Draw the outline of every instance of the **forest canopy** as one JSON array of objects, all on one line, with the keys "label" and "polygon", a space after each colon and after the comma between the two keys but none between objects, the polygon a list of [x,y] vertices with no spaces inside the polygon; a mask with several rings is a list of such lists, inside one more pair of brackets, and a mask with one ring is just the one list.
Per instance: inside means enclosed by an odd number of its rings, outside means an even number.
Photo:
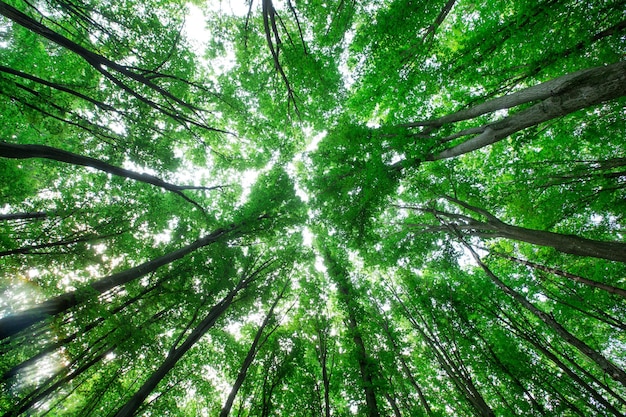
[{"label": "forest canopy", "polygon": [[0,0],[0,416],[395,416],[624,416],[626,412],[626,6],[622,0],[281,0]]}]

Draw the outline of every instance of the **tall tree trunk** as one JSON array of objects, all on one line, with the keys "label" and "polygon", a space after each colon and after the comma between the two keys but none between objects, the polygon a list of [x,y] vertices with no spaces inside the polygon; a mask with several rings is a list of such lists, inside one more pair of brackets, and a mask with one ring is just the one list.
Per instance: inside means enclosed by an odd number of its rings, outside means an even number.
[{"label": "tall tree trunk", "polygon": [[[626,62],[620,62],[615,64],[590,68],[567,74],[539,84],[534,86],[528,87],[517,92],[506,95],[436,119],[404,125],[406,127],[429,126],[437,128],[447,124],[472,119],[482,115],[532,102],[568,94],[580,99],[579,105],[583,105],[593,97],[610,97],[616,92],[604,91],[603,83],[609,80],[613,83],[619,83],[626,68]],[[595,94],[586,98],[579,97],[583,91],[593,90]]]},{"label": "tall tree trunk", "polygon": [[[427,160],[438,160],[456,157],[495,143],[521,130],[574,112],[578,110],[618,98],[626,94],[626,60],[612,65],[597,67],[564,76],[559,83],[557,79],[531,88],[531,93],[527,95],[534,100],[540,97],[547,97],[540,102],[526,109],[507,117],[502,120],[482,126],[480,134],[455,146],[428,157]],[[491,107],[484,105],[485,109],[480,109],[479,113],[491,108],[508,107],[516,102],[529,99],[524,97],[524,90],[508,97],[514,96],[511,102],[507,103],[507,96],[494,100],[497,104]],[[467,109],[468,114],[472,113]]]},{"label": "tall tree trunk", "polygon": [[[601,404],[617,417],[622,415],[613,405],[592,386],[585,381],[568,366],[552,351],[539,340],[536,335],[527,331],[508,314],[502,311],[508,320],[504,319],[501,315],[495,313],[495,316],[507,323],[514,332],[524,340],[528,342],[533,346],[567,375],[582,388],[586,390],[597,402]],[[576,406],[567,401],[568,405],[574,407]],[[558,389],[554,391],[561,393]],[[582,413],[576,413],[582,416]],[[564,395],[562,398],[565,399]]]},{"label": "tall tree trunk", "polygon": [[316,332],[318,345],[316,348],[318,360],[322,371],[322,382],[324,390],[324,408],[323,412],[325,417],[330,417],[331,413],[330,400],[330,376],[328,370],[328,336],[329,334],[327,321],[321,323],[318,317],[314,325]]},{"label": "tall tree trunk", "polygon": [[44,212],[22,212],[20,213],[0,214],[0,221],[23,220],[36,219],[40,219],[48,217],[48,213]]},{"label": "tall tree trunk", "polygon": [[394,417],[402,417],[402,415],[394,397],[389,394],[385,392],[383,395],[391,407],[394,413]]},{"label": "tall tree trunk", "polygon": [[111,289],[139,278],[179,259],[198,249],[216,242],[238,229],[237,225],[232,225],[228,228],[221,228],[206,236],[195,241],[187,246],[157,258],[121,272],[110,275],[94,282],[81,289],[63,294],[41,303],[33,308],[0,318],[0,340],[13,335],[25,329],[34,324],[66,311],[82,302],[84,298],[94,292],[101,294]]},{"label": "tall tree trunk", "polygon": [[583,341],[576,337],[568,331],[550,315],[536,307],[523,296],[508,286],[495,275],[482,261],[471,245],[467,244],[463,238],[459,236],[461,242],[471,253],[474,259],[490,278],[493,283],[518,302],[526,309],[538,318],[565,340],[594,362],[609,376],[626,387],[626,372],[614,364],[606,358],[599,352],[589,346]]},{"label": "tall tree trunk", "polygon": [[286,285],[274,301],[261,325],[257,331],[254,339],[242,364],[239,372],[234,384],[220,413],[219,417],[227,417],[229,414],[237,394],[246,378],[247,372],[255,357],[258,350],[269,337],[269,333],[261,343],[261,339],[263,333],[274,313],[274,310],[280,300],[283,298],[286,287]]},{"label": "tall tree trunk", "polygon": [[[120,64],[88,49],[47,27],[37,20],[32,18],[4,1],[0,1],[0,14],[30,31],[47,39],[60,46],[78,55],[90,65],[123,91],[152,108],[170,117],[181,124],[191,124],[207,130],[223,133],[230,133],[223,130],[208,126],[201,121],[186,116],[185,112],[199,113],[203,110],[188,103],[161,87],[153,81],[154,77],[145,76],[145,73],[132,67]],[[137,89],[133,88],[131,83],[122,81],[123,76],[146,87],[161,96],[165,104],[159,103],[149,98]],[[111,72],[116,72],[117,76]]]},{"label": "tall tree trunk", "polygon": [[432,410],[422,390],[405,360],[404,356],[401,352],[396,339],[392,332],[387,319],[381,314],[381,319],[382,317],[381,325],[391,344],[392,349],[400,363],[403,371],[406,377],[417,392],[420,402],[424,408],[428,416],[432,416]]},{"label": "tall tree trunk", "polygon": [[[79,331],[74,333],[47,346],[33,356],[17,364],[2,374],[0,381],[6,381],[28,366],[33,364],[38,360],[51,353],[63,346],[67,345],[80,336],[85,334],[106,320],[104,317],[99,317]],[[110,314],[113,316],[117,314],[128,306],[142,298],[147,294],[159,287],[162,282],[162,280],[145,289],[136,296],[129,299],[122,304],[111,311]]]},{"label": "tall tree trunk", "polygon": [[474,409],[475,411],[483,417],[495,417],[494,413],[474,384],[470,376],[464,371],[464,367],[460,366],[448,355],[446,347],[441,344],[437,337],[429,327],[426,322],[425,318],[418,312],[419,318],[419,322],[400,296],[394,290],[394,297],[404,312],[406,317],[414,328],[416,329],[428,346],[429,346],[437,361],[451,380],[458,390]]},{"label": "tall tree trunk", "polygon": [[[446,199],[468,210],[485,217],[487,221],[480,221],[467,216],[449,213],[431,209],[418,209],[425,212],[430,212],[436,216],[445,224],[440,228],[435,228],[431,230],[443,230],[452,228],[469,230],[473,235],[489,237],[502,237],[525,242],[541,246],[551,247],[561,252],[581,256],[586,256],[622,262],[626,262],[626,243],[610,241],[599,241],[578,236],[531,229],[507,224],[503,222],[486,210],[472,205],[452,197],[446,196]],[[453,218],[454,222],[443,222],[442,217]]]},{"label": "tall tree trunk", "polygon": [[348,316],[347,325],[356,349],[357,356],[365,397],[367,410],[366,415],[369,417],[379,417],[380,413],[374,387],[374,376],[375,368],[368,355],[358,324],[356,312],[352,305],[355,299],[353,289],[346,272],[331,255],[327,250],[324,255],[325,261],[328,266],[330,276],[334,280],[337,285],[340,300],[344,305]]},{"label": "tall tree trunk", "polygon": [[568,235],[545,231],[531,229],[515,226],[501,222],[495,225],[489,223],[493,228],[497,236],[529,243],[541,246],[551,247],[561,252],[581,256],[586,256],[604,259],[621,262],[626,262],[626,243],[618,242],[600,241],[581,237],[574,235]]},{"label": "tall tree trunk", "polygon": [[112,237],[121,235],[127,231],[125,230],[106,235],[97,235],[93,234],[69,239],[46,243],[21,247],[4,251],[0,251],[0,257],[16,255],[20,254],[25,255],[34,254],[38,254],[37,250],[65,246],[72,246],[81,243],[85,243],[108,239]]},{"label": "tall tree trunk", "polygon": [[243,289],[247,287],[254,278],[254,274],[253,276],[243,278],[236,287],[231,290],[222,300],[213,307],[205,317],[194,329],[184,341],[178,347],[173,346],[165,360],[161,365],[144,383],[141,387],[116,413],[114,417],[130,417],[134,415],[146,399],[173,368],[186,352],[197,343],[197,341],[211,329],[217,320],[228,308],[232,303],[236,295]]},{"label": "tall tree trunk", "polygon": [[570,279],[573,281],[587,285],[591,287],[600,289],[612,294],[618,295],[626,299],[626,290],[621,288],[591,280],[565,271],[535,263],[530,261],[518,258],[497,252],[490,251],[495,255],[533,268],[559,276]]}]

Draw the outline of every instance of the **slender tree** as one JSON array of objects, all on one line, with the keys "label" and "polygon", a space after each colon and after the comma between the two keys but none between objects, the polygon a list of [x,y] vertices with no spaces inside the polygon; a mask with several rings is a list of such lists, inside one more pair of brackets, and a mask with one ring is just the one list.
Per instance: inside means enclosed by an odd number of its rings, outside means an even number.
[{"label": "slender tree", "polygon": [[236,396],[244,381],[249,368],[253,361],[258,350],[266,341],[276,327],[263,337],[263,333],[270,321],[273,317],[275,309],[279,301],[283,298],[286,287],[285,286],[279,295],[275,299],[268,312],[256,333],[255,336],[246,356],[243,361],[239,372],[225,403],[220,413],[220,417],[225,417],[229,415]]},{"label": "slender tree", "polygon": [[178,343],[171,347],[166,358],[160,366],[144,383],[141,387],[119,410],[114,417],[133,416],[141,406],[145,400],[174,367],[183,355],[197,343],[200,338],[209,331],[235,300],[238,293],[245,289],[258,279],[263,272],[275,261],[273,260],[267,260],[242,277],[237,285],[227,293],[225,297],[212,307],[202,321],[200,321],[180,345]]},{"label": "slender tree", "polygon": [[216,242],[229,234],[235,232],[238,226],[233,225],[228,228],[221,228],[206,236],[182,248],[137,266],[100,279],[79,290],[68,292],[48,300],[33,308],[4,317],[0,319],[0,339],[6,338],[28,328],[29,326],[66,311],[82,302],[86,296],[94,292],[101,294],[111,289],[142,277],[149,273],[154,271],[163,266],[180,259],[198,249]]},{"label": "slender tree", "polygon": [[348,330],[354,343],[363,387],[365,395],[366,407],[366,414],[371,417],[379,416],[380,414],[374,383],[376,370],[371,358],[369,356],[362,336],[357,317],[357,310],[354,304],[354,290],[349,281],[346,271],[342,269],[338,262],[333,258],[331,253],[326,249],[325,254],[325,261],[328,265],[330,269],[329,274],[335,282],[338,288],[340,300],[344,305],[346,309]]},{"label": "slender tree", "polygon": [[575,255],[594,257],[622,262],[626,262],[626,243],[594,240],[574,235],[567,235],[551,232],[525,228],[504,223],[488,211],[451,197],[445,198],[474,213],[485,217],[487,221],[481,221],[465,215],[427,208],[418,208],[407,206],[401,206],[400,208],[416,209],[430,213],[439,218],[446,218],[451,219],[449,223],[433,227],[420,224],[410,224],[410,226],[424,229],[425,231],[466,230],[471,234],[483,237],[502,237],[542,246],[552,247],[559,251]]}]

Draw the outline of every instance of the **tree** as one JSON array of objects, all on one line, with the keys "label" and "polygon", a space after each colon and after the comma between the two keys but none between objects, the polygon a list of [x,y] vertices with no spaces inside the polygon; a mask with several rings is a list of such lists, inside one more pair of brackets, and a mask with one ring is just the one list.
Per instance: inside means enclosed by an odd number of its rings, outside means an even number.
[{"label": "tree", "polygon": [[250,416],[482,416],[535,415],[620,416],[626,414],[625,334],[626,218],[625,24],[622,1],[538,0],[534,1],[394,0],[363,2],[306,0],[227,2],[160,0],[85,0],[0,1],[0,416],[64,416],[227,415]]},{"label": "tree", "polygon": [[179,337],[175,344],[171,347],[168,355],[160,366],[144,383],[141,387],[119,410],[115,415],[116,417],[129,416],[133,416],[141,406],[144,401],[154,390],[167,374],[176,364],[181,357],[212,327],[220,316],[230,307],[238,293],[243,290],[256,280],[261,273],[274,262],[271,259],[262,263],[246,273],[241,279],[239,283],[221,300],[214,306],[209,311],[203,320],[199,322],[196,326],[183,341],[184,331]]},{"label": "tree", "polygon": [[220,413],[220,417],[224,417],[228,416],[232,407],[234,400],[246,377],[249,368],[258,350],[267,340],[273,331],[263,337],[263,333],[273,316],[275,308],[284,295],[286,288],[285,286],[272,304],[267,314],[256,333],[251,345],[242,364],[239,372],[226,401]]}]

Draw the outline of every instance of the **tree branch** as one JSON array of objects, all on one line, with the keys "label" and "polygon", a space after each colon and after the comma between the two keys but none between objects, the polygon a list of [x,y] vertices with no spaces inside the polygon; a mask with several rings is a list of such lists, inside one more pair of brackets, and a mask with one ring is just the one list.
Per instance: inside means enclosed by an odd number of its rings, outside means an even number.
[{"label": "tree branch", "polygon": [[28,144],[24,145],[12,144],[6,142],[0,141],[0,157],[15,159],[22,159],[39,158],[53,160],[70,164],[89,167],[118,176],[150,184],[174,193],[195,206],[205,213],[204,208],[183,193],[182,190],[189,189],[201,189],[208,190],[215,189],[222,186],[213,187],[180,186],[166,182],[157,177],[148,174],[140,173],[115,166],[95,158],[80,155],[49,146]]}]

